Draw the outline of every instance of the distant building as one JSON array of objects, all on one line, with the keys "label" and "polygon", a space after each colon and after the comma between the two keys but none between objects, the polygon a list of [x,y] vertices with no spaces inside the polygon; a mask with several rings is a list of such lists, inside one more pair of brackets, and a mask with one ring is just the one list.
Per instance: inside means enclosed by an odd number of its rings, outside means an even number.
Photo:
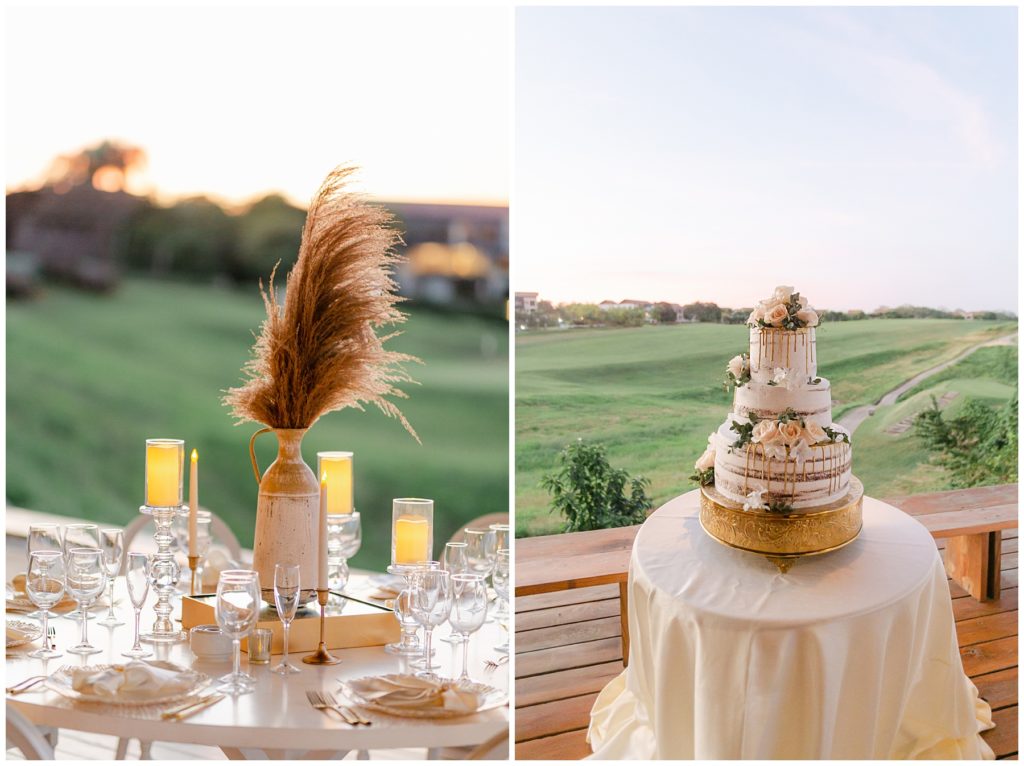
[{"label": "distant building", "polygon": [[520,313],[529,314],[534,313],[537,309],[537,305],[539,293],[535,292],[515,292],[515,311],[518,315]]},{"label": "distant building", "polygon": [[618,303],[618,308],[625,309],[639,309],[646,312],[650,311],[653,307],[652,303],[648,301],[635,299],[624,299]]},{"label": "distant building", "polygon": [[614,301],[605,300],[598,304],[600,310],[607,311],[611,309],[618,308],[618,303]]}]

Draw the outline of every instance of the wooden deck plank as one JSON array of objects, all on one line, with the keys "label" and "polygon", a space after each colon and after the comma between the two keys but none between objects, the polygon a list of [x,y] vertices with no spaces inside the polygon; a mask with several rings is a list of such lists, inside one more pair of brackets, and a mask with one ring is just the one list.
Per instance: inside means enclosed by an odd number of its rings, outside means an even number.
[{"label": "wooden deck plank", "polygon": [[958,643],[961,648],[984,642],[1017,635],[1018,611],[1014,610],[963,620],[956,623]]},{"label": "wooden deck plank", "polygon": [[1019,588],[1009,588],[1001,591],[1000,598],[990,601],[980,602],[968,595],[952,599],[954,619],[959,621],[1017,609]]},{"label": "wooden deck plank", "polygon": [[584,730],[588,727],[590,713],[598,693],[591,693],[567,699],[516,709],[516,736],[517,742],[579,730]]},{"label": "wooden deck plank", "polygon": [[561,646],[546,650],[517,655],[516,660],[516,679],[535,675],[622,660],[621,640],[617,637],[580,644]]},{"label": "wooden deck plank", "polygon": [[972,679],[979,691],[980,696],[988,702],[991,708],[995,710],[1017,704],[1018,700],[1018,667],[1013,667],[992,673],[976,676]]},{"label": "wooden deck plank", "polygon": [[579,760],[591,755],[591,749],[585,738],[586,730],[581,730],[516,744],[515,749],[516,758],[523,760]]},{"label": "wooden deck plank", "polygon": [[597,640],[622,636],[619,615],[563,625],[556,625],[524,632],[516,632],[516,648],[517,656],[522,656],[527,653],[570,644],[581,644]]},{"label": "wooden deck plank", "polygon": [[960,652],[964,670],[967,675],[971,677],[1017,666],[1017,636],[1011,636],[961,648]]},{"label": "wooden deck plank", "polygon": [[609,682],[621,673],[623,665],[621,660],[518,679],[516,687],[516,709],[586,694],[598,692]]},{"label": "wooden deck plank", "polygon": [[569,605],[542,610],[535,610],[517,615],[515,626],[517,636],[522,632],[550,627],[554,625],[563,625],[608,617],[618,617],[620,613],[618,597],[614,598]]},{"label": "wooden deck plank", "polygon": [[1017,705],[1004,708],[993,713],[993,721],[997,726],[993,729],[982,733],[982,736],[992,749],[998,758],[1016,754],[1018,749],[1017,741],[1018,711]]}]

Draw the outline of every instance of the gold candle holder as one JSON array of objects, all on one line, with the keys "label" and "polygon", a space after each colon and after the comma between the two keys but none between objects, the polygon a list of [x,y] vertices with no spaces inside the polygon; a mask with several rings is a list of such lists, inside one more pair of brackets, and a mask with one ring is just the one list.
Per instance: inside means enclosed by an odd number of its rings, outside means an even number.
[{"label": "gold candle holder", "polygon": [[317,589],[317,597],[320,608],[320,639],[318,647],[314,653],[307,655],[302,658],[303,663],[315,665],[332,665],[340,663],[340,660],[329,653],[325,643],[325,609],[328,602],[329,594],[329,590],[325,589]]},{"label": "gold candle holder", "polygon": [[188,562],[191,574],[190,595],[194,597],[196,594],[196,572],[200,557],[198,556],[188,555]]}]

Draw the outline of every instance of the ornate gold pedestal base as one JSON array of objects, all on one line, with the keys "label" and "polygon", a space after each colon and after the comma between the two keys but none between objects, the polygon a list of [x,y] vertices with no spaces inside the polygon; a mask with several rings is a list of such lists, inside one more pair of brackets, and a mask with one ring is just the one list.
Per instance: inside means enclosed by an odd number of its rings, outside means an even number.
[{"label": "ornate gold pedestal base", "polygon": [[848,494],[841,500],[823,507],[795,511],[788,514],[772,513],[765,510],[744,511],[742,506],[726,498],[713,487],[702,487],[701,492],[700,524],[710,537],[727,546],[766,556],[784,575],[798,558],[830,552],[849,544],[858,536],[862,525],[863,485],[855,478],[851,478]]}]

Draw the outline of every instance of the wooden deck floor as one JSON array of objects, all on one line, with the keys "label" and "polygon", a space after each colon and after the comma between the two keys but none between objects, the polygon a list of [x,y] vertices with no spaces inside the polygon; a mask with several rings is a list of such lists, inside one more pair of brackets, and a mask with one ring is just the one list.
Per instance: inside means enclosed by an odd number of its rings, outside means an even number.
[{"label": "wooden deck floor", "polygon": [[[618,589],[614,584],[516,598],[516,757],[522,759],[579,759],[591,754],[585,738],[591,708],[599,690],[622,670]],[[950,588],[963,666],[993,710],[997,727],[983,735],[998,757],[1017,759],[1017,699],[1018,549],[1017,530],[1004,531],[1002,565],[1002,594],[998,601],[979,603],[951,582]]]}]

